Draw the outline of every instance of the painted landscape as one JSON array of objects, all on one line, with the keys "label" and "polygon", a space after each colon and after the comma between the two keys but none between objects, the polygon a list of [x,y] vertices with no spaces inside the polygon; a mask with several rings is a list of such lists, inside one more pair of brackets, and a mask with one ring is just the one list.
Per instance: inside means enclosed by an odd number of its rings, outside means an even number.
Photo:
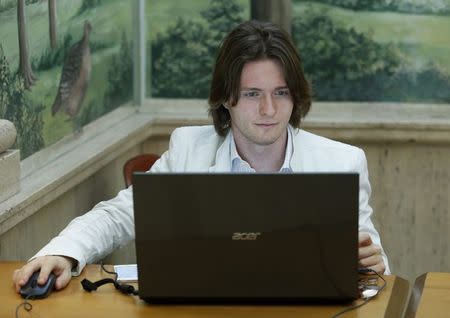
[{"label": "painted landscape", "polygon": [[[19,130],[18,143],[24,158],[67,135],[81,133],[84,125],[132,99],[132,0],[0,0],[0,117],[13,121]],[[303,58],[305,71],[313,86],[315,100],[383,101],[391,102],[439,103],[449,108],[450,99],[450,0],[315,0],[293,0],[292,36]],[[250,17],[249,0],[146,0],[148,52],[147,89],[150,97],[207,98],[216,52],[221,40],[231,28]],[[24,33],[19,31],[18,4],[23,4]],[[54,35],[49,27],[54,9]],[[27,43],[27,50],[21,49],[20,43]],[[51,9],[49,3],[54,3],[55,8]]]},{"label": "painted landscape", "polygon": [[[131,98],[131,74],[127,72],[132,64],[131,55],[131,5],[130,1],[110,0],[68,0],[56,1],[56,44],[52,47],[49,31],[49,8],[48,1],[0,0],[0,41],[1,75],[4,85],[2,89],[0,115],[14,121],[19,132],[18,142],[23,158],[71,133]],[[17,6],[24,1],[24,13],[28,47],[28,61],[33,79],[28,84],[21,70],[21,54],[18,43],[18,33]],[[88,26],[88,44],[80,45]],[[116,88],[127,82],[127,87],[118,92]],[[65,108],[69,99],[73,107],[71,111]],[[79,74],[78,70],[82,70],[87,77]],[[84,58],[89,47],[89,58]]]},{"label": "painted landscape", "polygon": [[[450,102],[450,0],[319,0],[315,1],[293,0],[292,37],[303,58],[305,71],[313,87],[315,100],[330,101],[373,101],[392,102],[437,103],[447,106]],[[151,37],[151,83],[148,89],[156,97],[207,97],[214,59],[220,41],[234,25],[249,18],[248,2],[211,0],[209,6],[198,7],[198,13],[188,10],[189,14],[166,15],[167,24],[161,23],[155,38]]]}]

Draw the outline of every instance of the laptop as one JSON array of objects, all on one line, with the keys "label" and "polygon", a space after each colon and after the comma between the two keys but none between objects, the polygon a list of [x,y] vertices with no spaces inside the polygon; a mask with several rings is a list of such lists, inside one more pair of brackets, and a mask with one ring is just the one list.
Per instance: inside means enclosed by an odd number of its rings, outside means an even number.
[{"label": "laptop", "polygon": [[358,297],[357,284],[358,216],[359,174],[335,173],[256,174],[160,174],[134,173],[133,188],[139,292],[140,297],[149,303],[288,303],[316,301],[350,301]]}]

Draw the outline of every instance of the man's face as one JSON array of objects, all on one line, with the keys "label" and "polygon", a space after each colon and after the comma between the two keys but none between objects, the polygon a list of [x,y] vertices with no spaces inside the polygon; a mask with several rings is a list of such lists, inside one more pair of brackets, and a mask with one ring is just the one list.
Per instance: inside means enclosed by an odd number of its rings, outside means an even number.
[{"label": "man's face", "polygon": [[279,142],[285,142],[286,130],[293,108],[293,102],[282,71],[281,67],[276,60],[265,59],[246,63],[243,68],[240,81],[240,96],[238,102],[235,106],[229,108],[231,119],[233,135],[237,144],[253,146],[257,145],[264,146],[270,145]]}]

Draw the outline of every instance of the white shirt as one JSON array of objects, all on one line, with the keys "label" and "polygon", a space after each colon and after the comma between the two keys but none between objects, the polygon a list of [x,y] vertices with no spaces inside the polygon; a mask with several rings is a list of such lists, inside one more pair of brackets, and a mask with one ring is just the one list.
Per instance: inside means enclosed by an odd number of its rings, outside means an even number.
[{"label": "white shirt", "polygon": [[[230,154],[231,162],[230,164],[232,173],[246,173],[257,172],[249,164],[249,163],[242,159],[237,150],[233,135],[230,129],[231,138],[230,143]],[[291,162],[293,150],[293,142],[292,133],[291,129],[287,129],[287,141],[284,161],[279,171],[281,173],[292,173],[293,171],[291,167]]]}]

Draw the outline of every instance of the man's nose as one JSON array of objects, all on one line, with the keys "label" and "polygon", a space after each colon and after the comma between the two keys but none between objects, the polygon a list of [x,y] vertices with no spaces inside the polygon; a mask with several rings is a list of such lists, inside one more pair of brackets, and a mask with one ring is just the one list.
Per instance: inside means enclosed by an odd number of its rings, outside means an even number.
[{"label": "man's nose", "polygon": [[274,115],[276,111],[275,106],[275,102],[274,104],[273,98],[271,94],[264,94],[264,95],[261,100],[260,104],[260,108],[259,110],[261,115],[269,116],[273,116]]}]

